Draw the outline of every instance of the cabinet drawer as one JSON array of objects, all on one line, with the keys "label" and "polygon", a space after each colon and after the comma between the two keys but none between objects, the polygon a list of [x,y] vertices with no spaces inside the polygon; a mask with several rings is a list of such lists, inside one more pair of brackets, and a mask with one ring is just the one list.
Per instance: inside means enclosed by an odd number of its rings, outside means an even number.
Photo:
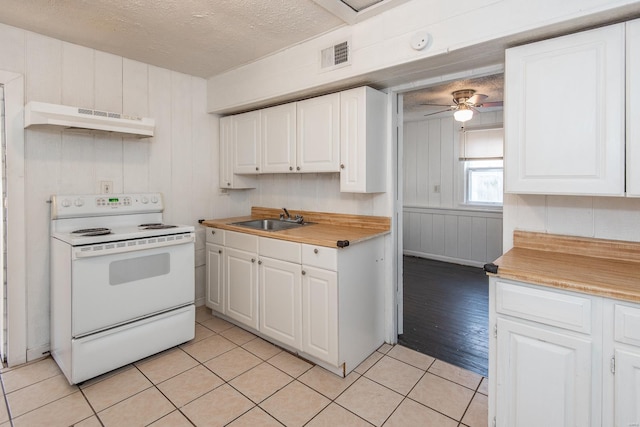
[{"label": "cabinet drawer", "polygon": [[259,253],[260,255],[280,260],[287,261],[298,264],[301,264],[301,244],[282,240],[260,237],[259,242]]},{"label": "cabinet drawer", "polygon": [[501,281],[496,281],[496,311],[500,313],[578,332],[591,333],[591,299],[548,290],[519,285]]},{"label": "cabinet drawer", "polygon": [[302,244],[302,264],[306,266],[311,266],[330,270],[337,271],[337,251],[336,249],[319,246],[304,244]]},{"label": "cabinet drawer", "polygon": [[258,236],[242,233],[230,231],[226,230],[224,234],[225,246],[253,253],[258,253]]},{"label": "cabinet drawer", "polygon": [[615,316],[614,339],[619,342],[629,344],[636,346],[640,346],[640,308],[616,304],[614,310]]},{"label": "cabinet drawer", "polygon": [[215,228],[207,228],[206,231],[206,242],[208,243],[212,243],[222,245],[224,245],[224,230],[219,229]]}]

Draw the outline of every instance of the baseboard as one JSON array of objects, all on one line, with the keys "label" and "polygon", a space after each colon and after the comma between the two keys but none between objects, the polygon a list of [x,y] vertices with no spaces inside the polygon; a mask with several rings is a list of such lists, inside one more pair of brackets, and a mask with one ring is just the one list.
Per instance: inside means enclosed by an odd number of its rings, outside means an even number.
[{"label": "baseboard", "polygon": [[51,345],[48,344],[32,349],[27,349],[27,362],[28,362],[41,358],[50,354],[50,346]]},{"label": "baseboard", "polygon": [[485,263],[483,262],[472,260],[463,259],[433,254],[424,253],[415,251],[408,250],[404,250],[403,253],[405,255],[428,259],[453,263],[463,265],[482,268]]}]

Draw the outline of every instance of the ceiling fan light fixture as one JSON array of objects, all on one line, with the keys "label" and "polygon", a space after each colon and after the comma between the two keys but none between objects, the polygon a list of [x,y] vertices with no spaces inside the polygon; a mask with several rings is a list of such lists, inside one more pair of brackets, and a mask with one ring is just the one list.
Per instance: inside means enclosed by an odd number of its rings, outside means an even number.
[{"label": "ceiling fan light fixture", "polygon": [[459,104],[459,108],[454,112],[454,119],[457,121],[461,122],[465,122],[469,120],[473,117],[473,110],[463,103],[464,104]]}]

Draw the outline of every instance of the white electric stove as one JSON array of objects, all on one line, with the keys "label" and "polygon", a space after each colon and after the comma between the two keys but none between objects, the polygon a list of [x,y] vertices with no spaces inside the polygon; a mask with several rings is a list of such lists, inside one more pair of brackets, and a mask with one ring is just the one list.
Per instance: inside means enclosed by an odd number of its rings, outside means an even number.
[{"label": "white electric stove", "polygon": [[158,193],[139,194],[77,195],[55,195],[51,197],[51,353],[70,383],[75,384],[187,341],[194,337],[195,318],[194,295],[194,253],[195,233],[192,225],[163,224],[163,197]]}]

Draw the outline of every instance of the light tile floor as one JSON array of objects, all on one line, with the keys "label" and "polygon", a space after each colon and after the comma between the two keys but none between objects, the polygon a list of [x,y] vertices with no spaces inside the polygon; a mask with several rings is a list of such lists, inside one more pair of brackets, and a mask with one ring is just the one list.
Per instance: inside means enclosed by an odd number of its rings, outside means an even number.
[{"label": "light tile floor", "polygon": [[344,379],[298,358],[227,322],[211,315],[204,306],[197,309],[195,340],[75,386],[70,386],[53,360],[49,357],[21,366],[0,370],[5,404],[0,404],[0,426],[108,426],[257,426],[438,426],[487,426],[487,380],[478,375],[400,346],[383,345]]}]

